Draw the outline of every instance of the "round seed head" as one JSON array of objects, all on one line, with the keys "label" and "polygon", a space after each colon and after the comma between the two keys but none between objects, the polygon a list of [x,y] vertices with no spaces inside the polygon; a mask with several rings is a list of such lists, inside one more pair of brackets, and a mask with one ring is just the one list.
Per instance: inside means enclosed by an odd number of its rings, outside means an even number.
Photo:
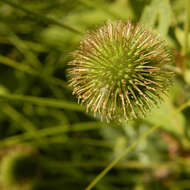
[{"label": "round seed head", "polygon": [[109,122],[111,120],[119,120],[124,117],[127,120],[137,118],[145,115],[148,110],[162,99],[162,94],[166,93],[171,83],[173,76],[173,74],[167,70],[167,66],[173,61],[172,56],[165,42],[165,41],[159,39],[157,35],[138,24],[134,25],[129,21],[126,24],[121,21],[117,21],[112,23],[110,22],[99,28],[94,31],[88,32],[85,37],[80,43],[80,45],[76,51],[72,54],[74,58],[69,64],[71,67],[68,72],[70,77],[69,84],[73,88],[73,92],[81,103],[85,103],[87,112],[92,111],[95,116],[99,116]]}]

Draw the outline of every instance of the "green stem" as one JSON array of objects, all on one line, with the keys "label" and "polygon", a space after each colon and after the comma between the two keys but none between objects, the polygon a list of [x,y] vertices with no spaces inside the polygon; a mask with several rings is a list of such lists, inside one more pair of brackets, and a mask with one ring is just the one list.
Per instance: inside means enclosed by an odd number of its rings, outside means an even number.
[{"label": "green stem", "polygon": [[38,13],[36,13],[27,9],[20,5],[9,0],[0,0],[3,2],[15,8],[16,9],[18,9],[24,12],[29,16],[34,19],[44,23],[47,24],[47,23],[50,24],[54,24],[64,28],[70,31],[78,34],[82,34],[82,32],[81,32],[76,29],[72,27],[62,23],[54,19]]},{"label": "green stem", "polygon": [[147,137],[155,131],[159,126],[155,125],[157,126],[154,126],[150,129],[143,135],[135,141],[135,142],[125,149],[125,151],[117,157],[116,158],[116,159],[111,162],[99,175],[93,180],[85,190],[91,190],[105,175],[120,161],[123,157],[127,155],[127,153],[134,149],[136,146],[137,145],[147,138]]},{"label": "green stem", "polygon": [[188,50],[189,43],[188,45],[189,39],[189,26],[190,12],[190,1],[188,0],[186,0],[185,8],[186,16],[184,27],[185,34],[184,37],[184,44],[183,53],[185,56],[186,54],[187,56]]},{"label": "green stem", "polygon": [[186,108],[190,106],[190,100],[188,100],[188,101],[181,105],[176,111],[176,112],[180,112],[184,110]]},{"label": "green stem", "polygon": [[[160,126],[155,125],[157,126],[154,126],[148,130],[145,134],[140,137],[132,144],[124,150],[124,152],[117,157],[116,158],[116,159],[111,162],[100,174],[91,182],[85,190],[90,190],[105,176],[119,161],[131,151],[139,144],[155,131],[156,129],[160,127]],[[186,107],[190,106],[190,100],[188,100],[188,101],[179,107],[176,111],[176,112],[180,112],[186,108]]]},{"label": "green stem", "polygon": [[27,65],[21,64],[7,57],[0,55],[0,63],[13,68],[20,71],[33,75],[38,75],[38,73],[33,69],[29,66]]},{"label": "green stem", "polygon": [[84,107],[81,106],[75,103],[61,100],[49,98],[43,98],[31,96],[27,96],[16,94],[11,94],[5,93],[7,94],[0,94],[0,99],[4,99],[16,101],[20,101],[25,103],[25,102],[42,106],[44,106],[56,108],[72,110],[77,111],[84,111]]},{"label": "green stem", "polygon": [[37,126],[36,126],[29,120],[23,115],[11,106],[9,104],[4,103],[4,104],[0,105],[4,108],[0,111],[5,114],[11,119],[17,123],[18,123],[18,126],[22,128],[27,132],[29,133],[32,132],[30,133],[35,133],[37,129]]},{"label": "green stem", "polygon": [[78,123],[71,126],[70,125],[60,126],[56,126],[50,127],[43,129],[39,130],[35,133],[26,133],[10,137],[7,138],[0,141],[0,147],[14,145],[25,141],[32,140],[40,138],[42,140],[43,138],[51,135],[52,136],[59,135],[63,133],[65,133],[69,131],[77,132],[78,131],[83,131],[99,129],[102,125],[102,123],[100,122],[81,122],[83,123]]},{"label": "green stem", "polygon": [[[146,169],[165,168],[171,169],[173,168],[180,165],[188,166],[189,168],[190,164],[190,162],[188,159],[184,159],[178,158],[174,160],[176,161],[168,161],[158,162],[146,163],[138,161],[130,161],[132,160],[123,161],[117,164],[116,167],[120,169],[132,168],[141,169]],[[107,162],[97,161],[91,161],[85,160],[87,161],[79,162],[59,161],[47,158],[48,157],[41,156],[40,159],[42,163],[50,169],[54,170],[61,172],[66,170],[66,168],[78,168],[76,167],[83,168],[90,168],[88,167],[97,168],[105,167]]]},{"label": "green stem", "polygon": [[37,76],[53,84],[64,88],[68,90],[70,90],[70,89],[65,81],[62,80],[54,77],[50,76],[43,75],[43,74],[35,70],[29,66],[24,64],[21,64],[7,57],[0,55],[0,63],[13,68],[22,72],[35,76]]}]

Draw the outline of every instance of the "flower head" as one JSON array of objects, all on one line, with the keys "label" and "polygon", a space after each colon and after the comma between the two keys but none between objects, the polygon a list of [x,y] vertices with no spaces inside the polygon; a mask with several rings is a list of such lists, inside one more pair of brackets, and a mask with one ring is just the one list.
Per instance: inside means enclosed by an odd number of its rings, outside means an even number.
[{"label": "flower head", "polygon": [[86,34],[85,39],[80,42],[80,45],[77,50],[73,52],[74,59],[68,64],[72,67],[69,70],[69,75],[70,79],[69,83],[73,88],[73,92],[81,103],[85,103],[87,112],[90,111],[94,112],[94,116],[99,115],[103,120],[104,118],[108,121],[113,120],[120,120],[123,116],[126,120],[136,118],[143,115],[162,99],[162,94],[167,91],[172,79],[172,73],[167,70],[167,65],[172,62],[172,57],[165,42],[159,39],[157,35],[145,29],[140,25],[138,24],[134,26],[129,20],[126,24],[121,21],[117,21],[113,23],[109,22],[103,26]]}]

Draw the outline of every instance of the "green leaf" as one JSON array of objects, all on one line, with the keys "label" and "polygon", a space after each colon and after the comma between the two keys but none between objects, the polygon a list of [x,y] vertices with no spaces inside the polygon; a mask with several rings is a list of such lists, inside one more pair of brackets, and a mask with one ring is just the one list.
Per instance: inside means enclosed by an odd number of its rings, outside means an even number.
[{"label": "green leaf", "polygon": [[186,69],[184,73],[184,79],[186,82],[186,83],[190,85],[190,70],[188,69]]},{"label": "green leaf", "polygon": [[174,107],[170,99],[166,99],[159,107],[152,110],[150,114],[145,120],[151,123],[153,124],[151,125],[159,125],[165,130],[176,135],[183,136],[184,134],[184,129],[185,121],[184,117],[182,113],[177,112],[176,108]]},{"label": "green leaf", "polygon": [[166,36],[167,34],[171,23],[172,15],[171,7],[168,0],[162,0],[161,2],[160,0],[160,5],[158,15],[159,13],[159,18],[158,18],[159,20],[158,31],[162,36]]},{"label": "green leaf", "polygon": [[145,7],[145,8],[141,17],[141,18],[140,22],[144,23],[147,26],[151,28],[155,28],[155,27],[157,23],[157,29],[160,34],[165,37],[166,37],[167,34],[171,23],[172,17],[172,12],[170,4],[168,0],[153,0],[151,4]]},{"label": "green leaf", "polygon": [[[179,42],[181,47],[183,47],[184,43],[184,32],[181,28],[177,27],[176,27],[174,32],[175,32],[176,37],[178,41]],[[188,44],[190,44],[190,32],[188,35]]]}]

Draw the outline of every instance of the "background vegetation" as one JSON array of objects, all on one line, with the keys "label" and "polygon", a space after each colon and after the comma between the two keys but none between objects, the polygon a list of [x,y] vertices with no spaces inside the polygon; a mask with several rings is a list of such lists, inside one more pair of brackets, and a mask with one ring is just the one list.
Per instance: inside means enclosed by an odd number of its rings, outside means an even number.
[{"label": "background vegetation", "polygon": [[[145,139],[136,145],[127,155],[122,157],[121,161],[100,180],[93,189],[102,190],[153,190],[190,190],[190,106],[190,49],[190,34],[189,30],[190,20],[190,4],[188,0],[73,0],[0,0],[0,128],[0,168],[5,168],[3,160],[13,152],[20,150],[25,153],[35,155],[38,170],[34,171],[28,166],[31,161],[21,162],[24,169],[29,172],[33,172],[30,183],[26,180],[11,181],[10,176],[17,178],[20,171],[10,169],[6,175],[1,170],[0,177],[0,188],[5,190],[14,189],[24,190],[29,188],[37,190],[71,190],[85,189],[100,172],[113,160],[118,158],[128,147],[134,143],[153,126],[159,127]],[[156,108],[144,119],[128,123],[124,121],[120,124],[114,123],[109,124],[101,122],[86,114],[84,108],[78,105],[67,84],[66,70],[68,61],[72,59],[70,53],[75,50],[83,36],[83,32],[103,24],[106,20],[129,19],[135,22],[141,22],[147,27],[155,29],[163,39],[167,40],[174,52],[175,62],[171,69],[176,73],[174,84],[166,101]],[[18,183],[27,183],[29,186],[22,185],[18,187]],[[31,156],[31,160],[35,159]]]}]

